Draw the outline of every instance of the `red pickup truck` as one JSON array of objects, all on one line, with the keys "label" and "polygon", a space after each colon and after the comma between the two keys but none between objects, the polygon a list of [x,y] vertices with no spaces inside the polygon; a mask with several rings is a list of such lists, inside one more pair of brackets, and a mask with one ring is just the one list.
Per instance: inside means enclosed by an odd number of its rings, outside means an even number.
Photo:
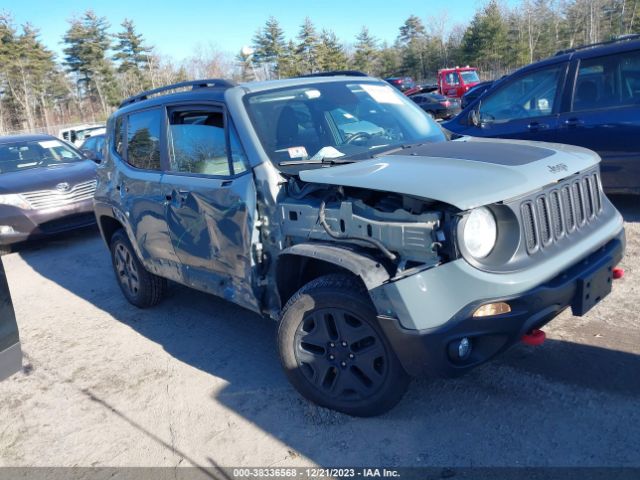
[{"label": "red pickup truck", "polygon": [[[404,78],[400,77],[393,77],[387,80],[401,90],[405,95],[410,96],[420,93],[437,93],[452,98],[460,98],[469,90],[480,82],[478,71],[475,67],[457,67],[438,70],[437,83],[432,85],[417,85],[411,81],[411,84],[405,80],[411,77]],[[398,82],[393,82],[394,79]],[[400,82],[401,79],[404,83]]]},{"label": "red pickup truck", "polygon": [[439,93],[449,97],[460,98],[472,87],[479,83],[480,79],[476,68],[467,66],[462,68],[458,67],[452,68],[442,69],[438,71],[438,75],[437,84]]}]

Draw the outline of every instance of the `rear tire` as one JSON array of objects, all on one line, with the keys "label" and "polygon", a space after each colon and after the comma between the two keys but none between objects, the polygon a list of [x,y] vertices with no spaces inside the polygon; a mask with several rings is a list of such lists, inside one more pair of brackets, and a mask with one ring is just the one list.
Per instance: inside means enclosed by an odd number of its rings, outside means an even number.
[{"label": "rear tire", "polygon": [[139,308],[147,308],[155,305],[160,302],[165,295],[167,287],[167,281],[163,278],[148,272],[139,260],[124,230],[120,229],[113,234],[110,244],[113,268],[120,287],[124,295],[130,303]]},{"label": "rear tire", "polygon": [[344,274],[330,274],[316,279],[303,286],[287,303],[282,312],[278,335],[278,344],[282,365],[289,380],[302,396],[322,406],[354,416],[375,416],[390,410],[399,402],[406,391],[411,379],[404,370],[377,322],[375,310],[364,286],[356,277]]}]

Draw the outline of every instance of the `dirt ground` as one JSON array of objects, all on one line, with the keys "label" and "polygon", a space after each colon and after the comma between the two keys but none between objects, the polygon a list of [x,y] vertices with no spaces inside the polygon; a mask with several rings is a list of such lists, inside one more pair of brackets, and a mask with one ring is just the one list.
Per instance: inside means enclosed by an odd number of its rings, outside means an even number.
[{"label": "dirt ground", "polygon": [[609,298],[581,319],[566,312],[545,328],[549,339],[541,348],[518,345],[495,361],[457,380],[418,379],[398,407],[380,418],[355,419],[311,405],[297,395],[281,372],[275,347],[275,325],[226,301],[173,285],[168,299],[152,310],[138,310],[126,303],[112,275],[108,253],[94,229],[63,237],[3,257],[16,310],[25,357],[23,371],[0,384],[0,466],[303,466],[307,465],[396,466],[640,466],[640,322],[637,315],[640,298],[640,198],[613,197],[627,220],[626,278],[617,281]]}]

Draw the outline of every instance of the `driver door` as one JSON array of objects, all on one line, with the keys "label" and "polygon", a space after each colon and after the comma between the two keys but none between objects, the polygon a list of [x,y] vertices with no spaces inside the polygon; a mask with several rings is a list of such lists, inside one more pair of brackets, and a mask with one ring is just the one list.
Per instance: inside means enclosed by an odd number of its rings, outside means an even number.
[{"label": "driver door", "polygon": [[22,356],[16,320],[9,289],[4,268],[3,263],[0,259],[0,381],[21,370]]},{"label": "driver door", "polygon": [[479,106],[480,126],[471,129],[468,133],[474,136],[508,138],[552,142],[556,141],[558,137],[557,133],[560,102],[568,64],[566,62],[541,68],[521,74],[493,92],[482,101]]},{"label": "driver door", "polygon": [[251,244],[256,214],[256,195],[254,181],[236,131],[221,106],[206,105],[168,107],[167,142],[169,167],[162,179],[162,187],[165,198],[165,216],[172,244],[182,269],[182,283],[220,296],[258,311],[258,302],[253,293]]}]

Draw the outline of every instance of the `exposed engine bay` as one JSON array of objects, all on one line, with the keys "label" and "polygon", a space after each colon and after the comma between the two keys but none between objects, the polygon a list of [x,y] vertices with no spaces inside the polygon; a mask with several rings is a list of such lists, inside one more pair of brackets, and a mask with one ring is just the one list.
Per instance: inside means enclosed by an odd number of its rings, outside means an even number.
[{"label": "exposed engine bay", "polygon": [[436,265],[442,261],[443,243],[447,240],[443,226],[445,222],[445,211],[452,208],[441,203],[399,194],[356,188],[323,185],[303,182],[292,176],[286,186],[287,198],[279,204],[280,210],[282,231],[289,245],[311,240],[347,242],[374,250],[387,261],[395,264],[398,272],[415,267]]}]

